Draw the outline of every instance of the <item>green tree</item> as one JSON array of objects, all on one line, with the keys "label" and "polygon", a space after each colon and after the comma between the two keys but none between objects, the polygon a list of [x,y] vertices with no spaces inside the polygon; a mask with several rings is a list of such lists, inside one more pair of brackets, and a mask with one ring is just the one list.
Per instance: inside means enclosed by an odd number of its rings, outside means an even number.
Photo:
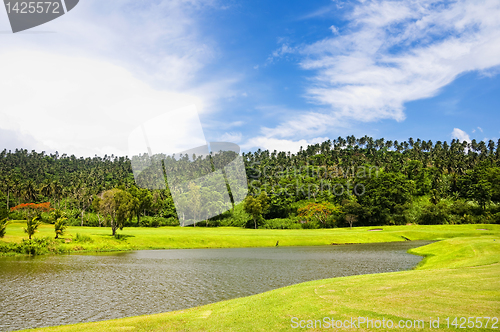
[{"label": "green tree", "polygon": [[136,198],[138,203],[134,212],[137,218],[137,225],[140,225],[140,219],[141,215],[145,215],[146,211],[150,209],[153,201],[153,197],[149,189],[139,188],[135,186],[131,186],[128,191],[132,196]]},{"label": "green tree", "polygon": [[391,219],[391,215],[400,214],[401,207],[408,206],[412,199],[412,194],[414,190],[413,182],[407,180],[403,174],[397,173],[381,172],[379,176],[363,179],[362,183],[365,188],[365,194],[358,197],[359,203],[365,208],[367,213],[362,216],[366,224],[375,224],[380,225],[389,224]]},{"label": "green tree", "polygon": [[58,239],[59,235],[63,235],[64,232],[67,227],[67,226],[66,222],[67,218],[62,217],[57,219],[54,225],[55,227],[55,235],[56,233],[55,239]]},{"label": "green tree", "polygon": [[6,228],[9,223],[8,219],[7,218],[3,218],[5,219],[0,220],[0,238],[2,238],[4,237],[6,232]]},{"label": "green tree", "polygon": [[344,214],[345,221],[350,225],[348,226],[352,229],[353,224],[358,221],[359,217],[360,216],[361,216],[363,212],[363,208],[357,201],[357,199],[346,199],[342,201],[342,211],[345,215]]},{"label": "green tree", "polygon": [[493,167],[495,168],[490,168],[487,173],[487,178],[491,186],[491,200],[496,203],[500,203],[500,167]]},{"label": "green tree", "polygon": [[257,229],[257,221],[262,219],[262,215],[266,213],[269,209],[269,200],[266,194],[263,191],[259,196],[255,197],[250,195],[245,198],[244,203],[244,211],[252,216],[254,223],[254,228]]},{"label": "green tree", "polygon": [[98,218],[99,226],[100,228],[102,225],[104,221],[105,223],[105,218],[103,218],[101,219],[100,207],[101,201],[102,201],[100,197],[96,195],[95,194],[92,200],[92,209],[95,211]]},{"label": "green tree", "polygon": [[467,171],[465,175],[459,178],[458,183],[459,190],[461,196],[468,199],[475,200],[481,207],[484,211],[486,209],[486,205],[492,200],[494,192],[494,188],[493,184],[489,181],[491,178],[488,173],[488,168],[486,163],[482,163],[473,169]]},{"label": "green tree", "polygon": [[303,218],[308,222],[316,222],[324,226],[331,215],[340,213],[340,209],[336,206],[331,203],[327,202],[323,202],[321,203],[309,203],[305,206],[298,209],[299,216]]},{"label": "green tree", "polygon": [[111,222],[112,234],[114,237],[116,234],[116,230],[118,229],[122,230],[126,221],[131,219],[134,215],[138,201],[129,192],[119,189],[112,189],[104,192],[99,205],[99,211],[105,216],[109,218]]},{"label": "green tree", "polygon": [[24,232],[28,234],[29,238],[30,241],[31,239],[31,238],[37,231],[37,229],[41,223],[38,219],[38,217],[33,217],[35,218],[28,218],[27,221],[27,226],[28,227],[24,228]]}]

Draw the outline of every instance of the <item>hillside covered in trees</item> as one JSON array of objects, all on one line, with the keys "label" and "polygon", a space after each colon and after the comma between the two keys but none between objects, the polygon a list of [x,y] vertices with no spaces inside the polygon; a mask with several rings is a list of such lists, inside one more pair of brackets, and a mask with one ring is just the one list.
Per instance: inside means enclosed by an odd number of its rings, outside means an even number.
[{"label": "hillside covered in trees", "polygon": [[[500,141],[462,142],[455,140],[448,142],[435,142],[410,139],[403,142],[350,136],[309,146],[296,153],[258,150],[252,153],[243,153],[250,193],[255,197],[254,202],[246,202],[220,215],[198,225],[203,226],[237,226],[273,228],[294,228],[341,227],[351,225],[384,225],[413,223],[426,224],[500,223]],[[23,203],[37,203],[50,202],[52,207],[64,212],[72,225],[95,226],[107,223],[99,216],[95,202],[98,194],[117,187],[128,192],[138,201],[133,218],[129,217],[128,226],[146,226],[179,225],[178,219],[169,189],[141,189],[136,187],[130,158],[110,156],[87,158],[22,150],[0,152],[0,219],[6,217],[13,206]],[[15,212],[11,212],[9,218],[16,218]],[[258,209],[259,197],[263,205]]]}]

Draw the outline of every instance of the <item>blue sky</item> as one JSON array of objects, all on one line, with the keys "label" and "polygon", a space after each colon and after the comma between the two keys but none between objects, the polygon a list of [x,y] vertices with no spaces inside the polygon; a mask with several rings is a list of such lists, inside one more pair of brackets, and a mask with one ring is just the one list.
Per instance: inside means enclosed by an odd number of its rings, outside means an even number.
[{"label": "blue sky", "polygon": [[[21,148],[72,153],[79,155],[127,154],[127,135],[139,123],[165,112],[193,104],[197,106],[207,141],[233,141],[247,151],[259,148],[297,151],[299,146],[347,135],[380,137],[402,141],[410,137],[436,141],[441,140],[498,139],[500,135],[500,21],[500,1],[381,1],[237,1],[209,0],[173,1],[81,0],[79,5],[63,17],[23,33],[12,34],[5,12],[0,10],[0,137],[2,148]],[[175,132],[175,124],[166,124],[167,130]]]}]

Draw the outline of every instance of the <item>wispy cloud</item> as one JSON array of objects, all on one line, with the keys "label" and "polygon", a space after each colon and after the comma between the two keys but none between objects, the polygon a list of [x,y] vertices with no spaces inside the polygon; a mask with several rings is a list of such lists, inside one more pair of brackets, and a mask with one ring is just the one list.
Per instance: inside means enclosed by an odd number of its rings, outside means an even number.
[{"label": "wispy cloud", "polygon": [[[471,71],[478,71],[485,76],[497,74],[500,63],[500,4],[497,0],[465,1],[409,0],[396,1],[381,0],[365,0],[345,8],[347,24],[340,31],[335,25],[331,25],[332,36],[316,42],[291,48],[285,43],[271,55],[269,59],[275,59],[292,52],[301,57],[300,67],[313,73],[304,96],[322,112],[311,110],[296,113],[273,128],[263,126],[260,135],[248,141],[248,146],[255,146],[258,142],[263,147],[281,143],[296,146],[299,139],[330,135],[339,129],[343,129],[356,122],[370,122],[384,119],[405,120],[404,104],[408,102],[437,95],[443,87],[454,81],[458,75]],[[323,17],[333,10],[333,6],[321,8],[303,18]],[[457,128],[453,132],[454,137],[469,140],[469,135]]]},{"label": "wispy cloud", "polygon": [[283,43],[279,48],[272,52],[272,53],[268,58],[266,62],[267,63],[271,63],[276,59],[281,58],[287,55],[287,54],[291,54],[296,52],[296,48],[292,47],[285,43]]},{"label": "wispy cloud", "polygon": [[363,121],[371,121],[388,118],[400,121],[405,120],[404,107],[405,102],[434,96],[461,73],[475,70],[482,71],[500,64],[500,2],[495,0],[446,2],[429,0],[416,2],[411,0],[397,1],[370,0],[361,2],[348,16],[350,23],[342,35],[321,40],[303,48],[302,53],[305,57],[301,64],[302,68],[316,72],[314,82],[306,91],[311,102],[330,106],[335,114]]},{"label": "wispy cloud", "polygon": [[242,138],[242,134],[239,132],[227,132],[222,135],[218,137],[218,141],[223,142],[239,143],[240,142]]},{"label": "wispy cloud", "polygon": [[329,28],[333,34],[337,35],[339,32],[338,28],[333,25],[332,24]]}]

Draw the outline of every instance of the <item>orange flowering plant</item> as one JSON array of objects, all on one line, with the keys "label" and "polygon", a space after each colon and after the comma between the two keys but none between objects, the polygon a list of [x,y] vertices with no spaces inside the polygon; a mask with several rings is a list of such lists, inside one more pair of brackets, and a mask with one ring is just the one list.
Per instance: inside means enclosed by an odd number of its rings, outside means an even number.
[{"label": "orange flowering plant", "polygon": [[318,222],[322,224],[325,224],[329,216],[342,213],[341,209],[333,204],[328,202],[324,202],[320,203],[309,203],[305,206],[298,209],[298,213],[300,217],[304,218],[306,222]]},{"label": "orange flowering plant", "polygon": [[39,215],[43,212],[49,212],[53,210],[55,210],[54,209],[50,207],[50,202],[47,202],[43,203],[38,203],[40,204],[32,203],[26,203],[20,204],[9,209],[12,212],[18,211],[22,212],[25,218],[31,218],[32,214]]}]

